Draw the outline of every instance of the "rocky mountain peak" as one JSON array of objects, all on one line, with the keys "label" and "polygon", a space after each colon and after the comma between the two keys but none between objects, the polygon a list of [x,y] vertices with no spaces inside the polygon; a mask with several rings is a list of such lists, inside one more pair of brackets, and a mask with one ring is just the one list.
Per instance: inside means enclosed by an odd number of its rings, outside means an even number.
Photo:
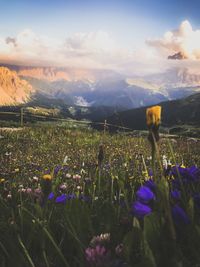
[{"label": "rocky mountain peak", "polygon": [[30,84],[26,81],[20,78],[19,77],[15,71],[10,70],[6,67],[0,67],[0,105],[13,105],[23,103],[27,101],[30,97],[30,96],[34,91],[34,90]]}]

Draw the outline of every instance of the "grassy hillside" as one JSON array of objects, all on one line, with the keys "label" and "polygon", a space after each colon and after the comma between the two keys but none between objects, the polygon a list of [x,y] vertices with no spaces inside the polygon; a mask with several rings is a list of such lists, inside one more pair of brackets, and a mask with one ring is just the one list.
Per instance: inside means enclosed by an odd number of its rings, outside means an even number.
[{"label": "grassy hillside", "polygon": [[[162,125],[166,127],[171,127],[179,125],[180,126],[185,125],[200,126],[200,94],[196,94],[180,100],[169,101],[160,103],[162,107]],[[145,119],[146,107],[142,108],[134,109],[116,113],[106,119],[108,123],[117,124],[131,128],[141,130],[146,128],[146,123]]]}]

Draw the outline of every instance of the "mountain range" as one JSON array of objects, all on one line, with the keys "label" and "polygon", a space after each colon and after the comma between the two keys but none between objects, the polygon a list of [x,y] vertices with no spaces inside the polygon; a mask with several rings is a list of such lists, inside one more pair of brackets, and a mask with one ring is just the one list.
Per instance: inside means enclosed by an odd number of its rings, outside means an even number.
[{"label": "mountain range", "polygon": [[174,69],[160,74],[143,77],[127,77],[114,71],[108,70],[100,70],[65,68],[47,67],[31,67],[10,65],[0,64],[0,84],[1,92],[0,105],[15,105],[38,99],[38,95],[46,97],[48,99],[62,99],[67,105],[91,107],[101,107],[99,106],[111,107],[123,110],[155,104],[159,102],[176,99],[188,96],[197,92],[200,90],[200,74],[191,73],[186,69]]},{"label": "mountain range", "polygon": [[104,121],[106,118],[109,123],[125,126],[134,129],[145,129],[145,107],[159,103],[163,108],[163,126],[187,124],[200,125],[200,87],[200,73],[192,73],[187,68],[169,70],[163,73],[141,77],[127,77],[114,71],[108,70],[97,70],[49,67],[31,67],[0,64],[0,111],[19,111],[21,104],[25,109],[27,113],[33,112],[35,115],[39,112],[61,118],[86,119],[93,121]]}]

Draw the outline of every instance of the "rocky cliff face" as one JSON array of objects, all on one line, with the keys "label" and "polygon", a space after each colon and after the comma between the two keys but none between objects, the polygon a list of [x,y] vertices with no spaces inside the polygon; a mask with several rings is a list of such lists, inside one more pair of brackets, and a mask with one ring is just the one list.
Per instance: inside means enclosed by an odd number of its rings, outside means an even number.
[{"label": "rocky cliff face", "polygon": [[19,77],[15,71],[12,71],[5,67],[0,67],[0,105],[13,105],[27,102],[30,98],[31,94],[35,91],[34,90],[30,84],[26,81],[20,78]]},{"label": "rocky cliff face", "polygon": [[15,69],[17,73],[17,74],[22,77],[26,77],[35,78],[39,80],[43,80],[51,82],[62,80],[69,81],[79,81],[88,80],[92,82],[96,81],[96,79],[103,76],[103,73],[106,77],[104,71],[97,70],[81,69],[68,68],[48,67],[27,67],[19,66]]}]

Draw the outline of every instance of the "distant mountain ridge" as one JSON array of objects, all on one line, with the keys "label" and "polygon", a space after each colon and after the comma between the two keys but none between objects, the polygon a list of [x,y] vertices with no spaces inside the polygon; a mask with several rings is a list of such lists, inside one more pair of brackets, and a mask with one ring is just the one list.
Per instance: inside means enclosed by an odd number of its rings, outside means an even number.
[{"label": "distant mountain ridge", "polygon": [[[66,105],[92,107],[111,107],[118,110],[123,110],[155,104],[159,102],[182,98],[200,91],[200,74],[196,73],[192,74],[186,69],[176,69],[168,71],[165,73],[142,77],[126,77],[126,76],[111,70],[83,69],[52,67],[40,67],[20,66],[0,64],[0,69],[7,68],[21,83],[20,89],[16,90],[11,99],[2,90],[0,105],[25,103],[29,101],[38,99],[38,95],[43,96],[47,99],[62,99]],[[6,88],[10,87],[9,90],[13,92],[14,88],[14,84],[7,82]],[[0,75],[0,81],[3,79]]]},{"label": "distant mountain ridge", "polygon": [[[200,93],[178,100],[168,101],[160,103],[159,104],[162,108],[162,126],[167,127],[186,124],[200,127]],[[103,121],[106,119],[108,123],[124,126],[133,129],[138,130],[142,130],[147,129],[146,122],[146,106],[141,108],[133,109],[120,112],[116,112],[116,113],[102,120]]]}]

